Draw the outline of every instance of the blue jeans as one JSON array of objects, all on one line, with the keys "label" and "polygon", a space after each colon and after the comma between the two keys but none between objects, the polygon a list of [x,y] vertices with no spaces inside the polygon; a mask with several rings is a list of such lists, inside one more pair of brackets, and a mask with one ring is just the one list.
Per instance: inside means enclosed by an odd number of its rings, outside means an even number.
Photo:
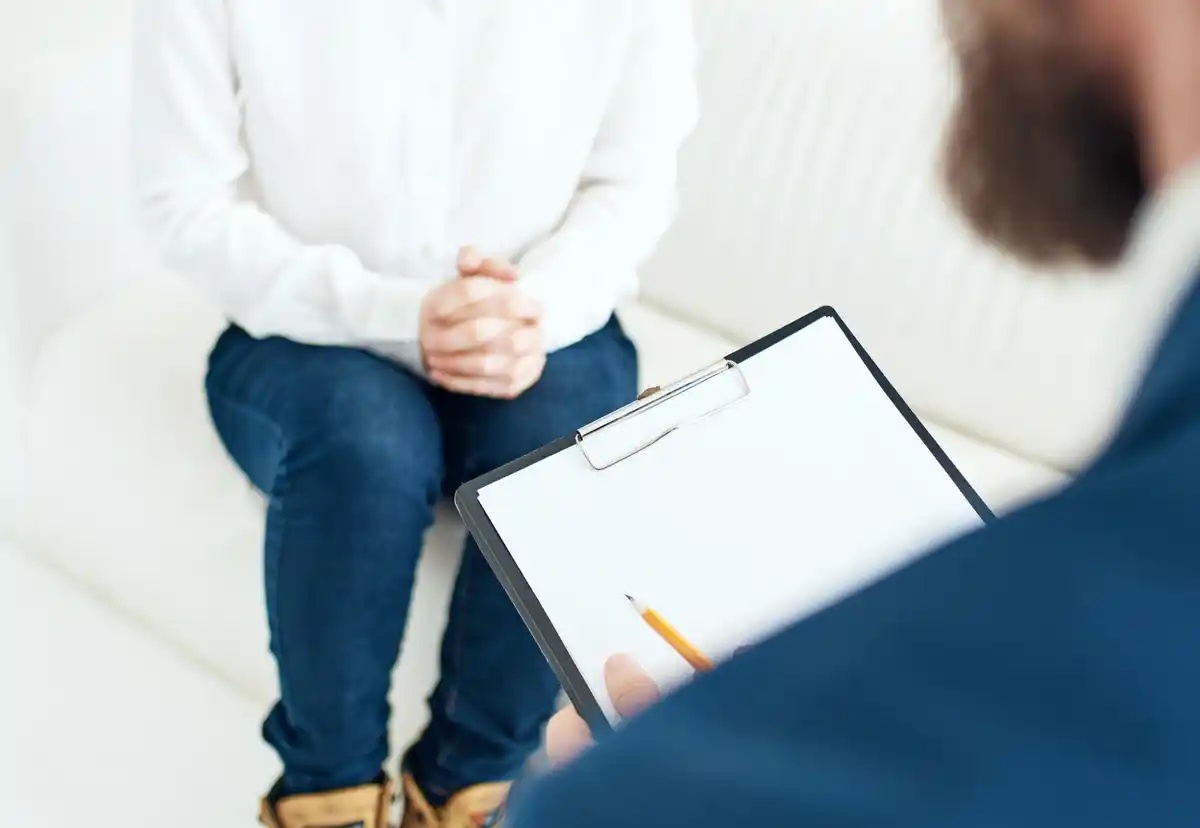
[{"label": "blue jeans", "polygon": [[[272,649],[278,668],[282,696],[263,724],[263,735],[282,758],[284,793],[310,793],[363,784],[377,779],[388,754],[388,686],[403,634],[418,556],[437,501],[463,483],[565,434],[631,400],[636,394],[637,353],[614,318],[605,328],[572,347],[550,355],[540,382],[514,401],[458,396],[433,387],[393,363],[357,349],[307,346],[279,338],[256,340],[235,326],[223,333],[211,354],[206,385],[213,421],[232,458],[269,499],[265,547],[266,600]],[[542,727],[553,711],[559,685],[474,542],[467,541],[442,645],[440,681],[429,700],[430,724],[403,762],[435,803],[474,783],[511,779],[539,744]]]}]

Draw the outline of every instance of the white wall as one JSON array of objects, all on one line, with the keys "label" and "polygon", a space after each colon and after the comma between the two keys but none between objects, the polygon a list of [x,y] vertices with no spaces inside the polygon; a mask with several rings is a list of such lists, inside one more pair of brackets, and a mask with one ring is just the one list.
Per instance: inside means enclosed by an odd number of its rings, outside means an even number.
[{"label": "white wall", "polygon": [[939,151],[955,92],[955,75],[933,0],[695,0],[702,112],[700,125],[683,152],[679,217],[645,272],[643,296],[660,309],[745,342],[824,304],[833,304],[904,397],[924,418],[1066,472],[1078,470],[1107,438],[1186,274],[1161,272],[1106,279],[1082,272],[1047,274],[1021,266],[969,234],[946,200],[938,179]]},{"label": "white wall", "polygon": [[[21,477],[21,465],[23,458],[19,412],[19,392],[22,361],[18,350],[23,339],[18,326],[20,322],[17,281],[11,259],[10,233],[12,224],[10,220],[12,177],[6,166],[7,158],[0,143],[0,533],[10,521],[17,497],[17,482]],[[0,135],[4,135],[4,123],[0,120]]]},{"label": "white wall", "polygon": [[[35,172],[21,158],[41,137],[30,129],[59,96],[70,95],[89,101],[88,87],[97,80],[95,72],[120,71],[120,67],[104,65],[102,55],[111,52],[106,45],[124,41],[120,35],[129,27],[132,0],[0,0],[0,531],[10,520],[17,496],[18,464],[22,458],[18,398],[36,353],[36,344],[70,311],[68,305],[91,291],[74,291],[60,279],[78,277],[78,272],[60,268],[52,257],[38,272],[26,273],[22,263],[30,259],[21,251],[39,240],[30,238],[32,213],[38,209],[72,215],[72,195],[42,188]],[[53,240],[65,254],[80,259],[89,255],[89,248],[66,235]],[[85,159],[78,159],[80,179],[86,182],[97,173],[84,168]],[[121,170],[99,170],[100,177],[124,174]],[[21,210],[14,209],[14,193],[21,191]],[[104,244],[102,239],[91,239],[91,253]],[[112,107],[111,101],[93,101],[96,107]],[[36,203],[27,200],[32,192]]]}]

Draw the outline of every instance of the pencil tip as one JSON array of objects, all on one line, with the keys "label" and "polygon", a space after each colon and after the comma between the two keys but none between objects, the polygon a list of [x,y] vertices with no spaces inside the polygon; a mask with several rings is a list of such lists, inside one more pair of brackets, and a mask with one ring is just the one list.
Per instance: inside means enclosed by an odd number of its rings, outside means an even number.
[{"label": "pencil tip", "polygon": [[625,594],[625,598],[626,597],[628,601],[633,602],[635,599],[631,596],[629,594]]}]

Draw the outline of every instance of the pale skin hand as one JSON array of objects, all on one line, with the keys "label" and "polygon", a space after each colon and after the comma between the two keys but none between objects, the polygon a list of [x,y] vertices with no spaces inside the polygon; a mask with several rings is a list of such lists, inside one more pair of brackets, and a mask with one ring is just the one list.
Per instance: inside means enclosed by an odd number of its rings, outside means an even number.
[{"label": "pale skin hand", "polygon": [[506,260],[483,257],[472,247],[461,250],[458,262],[459,278],[432,289],[422,303],[419,334],[422,354],[430,380],[435,384],[458,394],[509,399],[519,396],[540,378],[546,359],[540,325],[541,307],[517,288],[517,269]]},{"label": "pale skin hand", "polygon": [[[609,659],[605,666],[605,680],[609,696],[618,714],[625,718],[635,715],[658,701],[660,697],[660,690],[646,672],[630,656],[618,655]],[[546,734],[546,750],[551,764],[557,767],[573,760],[593,744],[593,739],[589,727],[573,708],[567,708],[556,714],[549,722]]]}]

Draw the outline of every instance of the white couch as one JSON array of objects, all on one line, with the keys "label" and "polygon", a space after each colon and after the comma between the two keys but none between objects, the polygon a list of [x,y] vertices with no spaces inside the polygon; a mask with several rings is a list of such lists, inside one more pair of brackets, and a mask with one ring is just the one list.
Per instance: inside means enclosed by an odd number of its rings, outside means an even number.
[{"label": "white couch", "polygon": [[[646,383],[672,379],[822,304],[833,304],[986,500],[998,510],[1059,484],[1081,466],[1109,432],[1177,286],[1167,280],[1040,278],[976,243],[952,217],[937,188],[935,155],[954,85],[937,26],[935,0],[697,0],[704,119],[683,155],[682,210],[677,224],[645,271],[643,298],[623,313],[642,350]],[[41,562],[92,592],[243,700],[264,710],[275,692],[261,594],[262,505],[225,456],[208,422],[200,383],[207,349],[222,326],[221,314],[149,257],[132,218],[126,151],[128,0],[58,0],[21,7],[27,38],[52,38],[53,48],[24,47],[0,120],[0,229],[0,321],[7,360],[0,364],[0,416],[5,500],[10,533]],[[419,727],[461,532],[448,509],[430,538],[396,684],[395,738],[400,745]],[[242,727],[230,736],[230,750],[252,749],[256,733]]]}]

